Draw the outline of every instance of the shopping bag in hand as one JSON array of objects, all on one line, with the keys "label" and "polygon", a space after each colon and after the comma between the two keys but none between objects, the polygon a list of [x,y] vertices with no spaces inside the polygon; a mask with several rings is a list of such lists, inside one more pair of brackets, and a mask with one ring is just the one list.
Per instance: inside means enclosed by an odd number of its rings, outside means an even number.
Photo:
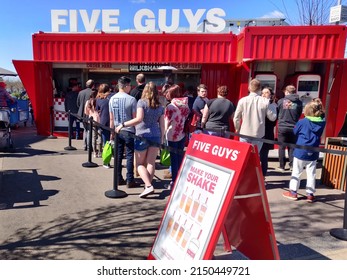
[{"label": "shopping bag in hand", "polygon": [[113,153],[113,149],[112,145],[110,141],[107,141],[104,146],[102,153],[103,164],[109,164],[112,158]]},{"label": "shopping bag in hand", "polygon": [[170,166],[171,164],[170,152],[166,149],[162,149],[160,153],[160,163],[165,166]]}]

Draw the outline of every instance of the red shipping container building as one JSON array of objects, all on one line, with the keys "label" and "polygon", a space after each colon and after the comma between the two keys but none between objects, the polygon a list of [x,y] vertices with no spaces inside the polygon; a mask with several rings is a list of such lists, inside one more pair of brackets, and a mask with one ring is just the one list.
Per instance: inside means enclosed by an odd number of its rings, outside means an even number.
[{"label": "red shipping container building", "polygon": [[[336,136],[342,125],[347,111],[347,78],[347,65],[344,57],[346,41],[346,26],[331,25],[327,26],[262,26],[246,27],[240,34],[180,33],[145,33],[46,33],[40,32],[33,35],[33,61],[12,61],[33,104],[38,135],[50,135],[50,110],[54,102],[54,91],[58,83],[63,88],[68,78],[77,77],[83,85],[88,78],[102,78],[104,74],[116,81],[118,76],[136,74],[129,70],[129,64],[167,64],[177,66],[177,81],[192,83],[205,83],[208,87],[208,98],[215,98],[217,86],[224,84],[230,88],[229,98],[236,104],[239,98],[248,94],[247,88],[249,79],[260,73],[271,73],[276,75],[276,95],[280,95],[280,89],[288,83],[288,78],[299,73],[317,74],[321,76],[321,83],[319,87],[319,96],[326,106],[327,116],[326,137]],[[153,71],[148,75],[155,80],[160,78],[161,73]]]}]

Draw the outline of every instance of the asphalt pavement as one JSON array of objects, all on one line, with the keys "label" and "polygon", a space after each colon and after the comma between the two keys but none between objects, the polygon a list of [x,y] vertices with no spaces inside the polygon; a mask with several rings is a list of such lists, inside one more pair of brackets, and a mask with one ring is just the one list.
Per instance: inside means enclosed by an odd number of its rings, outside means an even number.
[{"label": "asphalt pavement", "polygon": [[[97,167],[83,167],[89,162],[87,152],[83,151],[82,140],[72,140],[72,145],[77,150],[66,150],[68,139],[62,137],[54,139],[37,135],[34,126],[20,127],[12,131],[15,149],[0,151],[0,258],[4,260],[31,260],[35,259],[56,260],[104,260],[108,259],[125,260],[142,260],[147,258],[153,242],[170,193],[164,186],[170,181],[163,179],[165,168],[158,163],[154,181],[155,194],[143,199],[138,197],[143,188],[128,188],[122,185],[117,188],[128,195],[123,198],[109,198],[104,193],[113,189],[113,168],[109,169],[103,168],[101,158],[91,158]],[[275,152],[272,152],[266,188],[275,235],[281,259],[288,260],[347,260],[347,242],[333,237],[330,233],[331,229],[343,227],[345,207],[345,192],[323,186],[317,181],[317,201],[311,204],[302,199],[290,201],[282,197],[282,192],[287,189],[290,176],[290,171],[282,173],[275,170],[278,165]],[[215,259],[242,259],[247,258],[238,252],[231,254],[223,250],[222,238],[215,249]],[[304,179],[298,194],[305,195]],[[321,162],[317,172],[320,179]],[[137,182],[142,183],[141,178],[136,178]]]}]

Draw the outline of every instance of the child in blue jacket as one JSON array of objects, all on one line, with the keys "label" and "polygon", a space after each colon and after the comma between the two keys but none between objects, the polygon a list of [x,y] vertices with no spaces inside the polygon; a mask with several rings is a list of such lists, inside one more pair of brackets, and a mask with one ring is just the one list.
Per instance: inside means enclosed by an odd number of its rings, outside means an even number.
[{"label": "child in blue jacket", "polygon": [[[314,202],[315,199],[314,194],[316,190],[315,188],[316,178],[316,168],[319,152],[310,150],[295,148],[293,155],[294,156],[293,165],[293,169],[289,186],[289,191],[283,193],[283,196],[291,200],[298,200],[297,193],[300,186],[300,177],[303,172],[304,168],[306,168],[307,179],[306,188],[306,198],[307,202]],[[294,128],[294,133],[297,137],[296,145],[315,147],[319,147],[320,139],[326,124],[324,116],[325,115],[321,100],[317,98],[305,105],[304,112],[305,118],[298,121]]]}]

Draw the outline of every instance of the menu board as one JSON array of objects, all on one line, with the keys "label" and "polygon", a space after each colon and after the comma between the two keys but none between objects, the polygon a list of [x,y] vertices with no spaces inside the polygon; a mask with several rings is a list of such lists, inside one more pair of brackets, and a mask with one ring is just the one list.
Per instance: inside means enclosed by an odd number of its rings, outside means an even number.
[{"label": "menu board", "polygon": [[178,178],[169,203],[165,213],[155,242],[152,249],[152,255],[158,260],[185,260],[202,259],[216,223],[230,185],[234,176],[235,171],[217,165],[207,161],[186,155]]}]

